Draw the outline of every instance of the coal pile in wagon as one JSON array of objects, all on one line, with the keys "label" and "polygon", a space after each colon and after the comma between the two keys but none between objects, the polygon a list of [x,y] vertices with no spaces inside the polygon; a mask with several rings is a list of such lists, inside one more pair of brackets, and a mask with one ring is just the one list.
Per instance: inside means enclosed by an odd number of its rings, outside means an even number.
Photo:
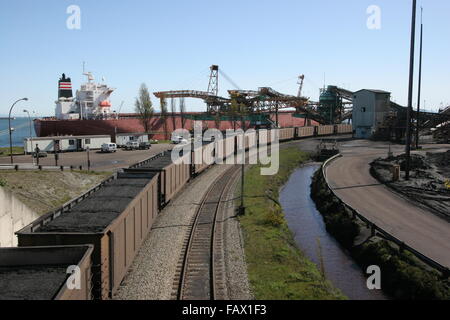
[{"label": "coal pile in wagon", "polygon": [[117,179],[112,181],[90,196],[77,204],[69,211],[63,213],[58,217],[40,228],[38,232],[102,232],[115,219],[120,215],[151,180],[155,174],[136,175],[126,174]]},{"label": "coal pile in wagon", "polygon": [[163,169],[169,165],[173,163],[171,155],[172,154],[168,152],[166,153],[165,153],[160,156],[156,157],[149,162],[149,163],[143,165],[138,169],[155,169],[159,170]]},{"label": "coal pile in wagon", "polygon": [[67,277],[66,270],[68,266],[55,265],[57,266],[49,265],[25,266],[0,267],[0,300],[49,300],[53,299],[55,294],[59,289],[62,283],[64,283]]}]

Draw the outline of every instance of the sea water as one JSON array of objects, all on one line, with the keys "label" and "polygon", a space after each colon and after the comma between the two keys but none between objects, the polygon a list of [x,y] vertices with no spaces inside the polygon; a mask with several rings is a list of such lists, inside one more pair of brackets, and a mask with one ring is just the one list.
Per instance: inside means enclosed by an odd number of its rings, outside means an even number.
[{"label": "sea water", "polygon": [[[28,117],[22,117],[11,120],[11,127],[15,129],[12,134],[12,146],[24,147],[24,138],[30,137],[30,121]],[[9,147],[8,119],[2,118],[0,120],[0,147]],[[33,122],[31,125],[31,134],[34,138],[36,135]]]}]

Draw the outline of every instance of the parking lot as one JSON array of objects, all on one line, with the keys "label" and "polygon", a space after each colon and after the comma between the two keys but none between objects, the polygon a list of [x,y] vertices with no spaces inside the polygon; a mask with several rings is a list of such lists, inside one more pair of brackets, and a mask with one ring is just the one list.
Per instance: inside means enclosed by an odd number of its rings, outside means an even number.
[{"label": "parking lot", "polygon": [[[101,153],[100,150],[91,150],[89,153],[90,165],[91,163],[90,169],[96,171],[113,171],[130,166],[135,163],[146,159],[154,155],[172,148],[174,145],[166,144],[153,144],[149,150],[133,150],[127,151],[123,149],[119,149],[114,153]],[[58,166],[72,166],[77,167],[82,166],[84,170],[88,168],[88,154],[85,150],[84,152],[70,152],[58,154]],[[49,153],[46,158],[39,158],[39,164],[45,166],[56,166],[54,154]],[[14,156],[14,164],[32,164],[32,159],[31,155]],[[2,157],[0,160],[0,164],[10,164],[10,157]]]}]

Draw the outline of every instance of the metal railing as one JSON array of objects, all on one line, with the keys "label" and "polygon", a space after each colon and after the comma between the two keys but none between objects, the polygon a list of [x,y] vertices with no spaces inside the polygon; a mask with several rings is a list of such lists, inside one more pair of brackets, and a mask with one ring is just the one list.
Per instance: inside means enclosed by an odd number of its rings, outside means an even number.
[{"label": "metal railing", "polygon": [[350,211],[352,212],[353,217],[357,217],[367,225],[371,230],[373,236],[375,236],[377,232],[387,240],[394,242],[395,244],[399,246],[400,250],[405,250],[411,253],[427,265],[437,270],[442,273],[444,278],[450,277],[450,269],[444,266],[432,259],[426,256],[408,245],[403,241],[395,237],[391,234],[368,219],[362,214],[340,198],[329,185],[326,174],[326,168],[330,163],[338,158],[342,157],[342,154],[337,154],[323,163],[321,169],[321,173],[324,179],[326,185],[328,189],[332,194],[339,202],[341,204]]}]

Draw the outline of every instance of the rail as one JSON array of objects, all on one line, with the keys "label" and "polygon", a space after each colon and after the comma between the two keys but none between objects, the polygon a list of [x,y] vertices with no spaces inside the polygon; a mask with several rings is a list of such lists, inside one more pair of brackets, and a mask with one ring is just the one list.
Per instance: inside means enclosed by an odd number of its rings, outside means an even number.
[{"label": "rail", "polygon": [[326,168],[330,163],[338,158],[342,157],[342,154],[337,154],[323,163],[321,169],[321,173],[324,179],[326,185],[328,189],[337,200],[341,204],[345,207],[352,212],[353,217],[357,217],[369,226],[372,232],[372,235],[376,235],[376,231],[384,237],[384,238],[393,242],[399,246],[400,250],[406,250],[410,252],[420,260],[429,266],[441,272],[444,278],[450,277],[450,269],[444,266],[432,259],[426,256],[408,245],[404,242],[394,236],[368,219],[362,214],[340,198],[329,185],[327,179],[326,172]]}]

